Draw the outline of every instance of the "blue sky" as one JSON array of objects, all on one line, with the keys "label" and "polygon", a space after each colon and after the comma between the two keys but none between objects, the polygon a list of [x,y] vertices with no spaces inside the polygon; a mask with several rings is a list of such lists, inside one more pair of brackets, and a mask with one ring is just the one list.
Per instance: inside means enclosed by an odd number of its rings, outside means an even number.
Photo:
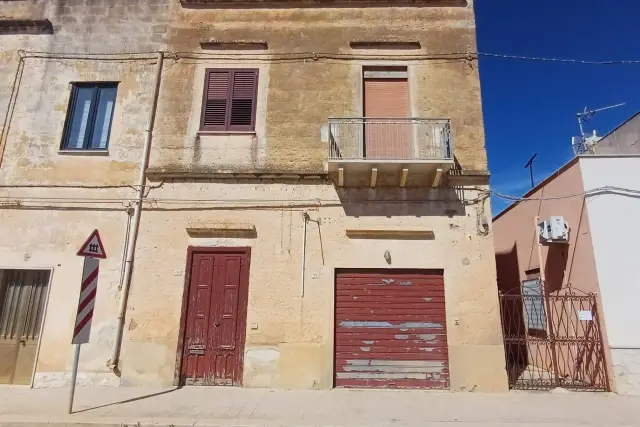
[{"label": "blue sky", "polygon": [[[599,135],[608,132],[640,109],[640,65],[588,65],[525,61],[480,57],[480,68],[489,168],[492,174],[491,185],[496,191],[520,196],[530,188],[529,172],[523,166],[534,153],[538,153],[534,168],[536,183],[572,158],[571,137],[579,134],[576,113],[585,107],[594,108],[625,102],[625,106],[600,113],[587,125],[587,130],[597,129]],[[475,0],[479,51],[515,55],[596,60],[640,59],[640,2],[633,0],[535,0]],[[493,197],[493,215],[508,207],[509,202]]]}]

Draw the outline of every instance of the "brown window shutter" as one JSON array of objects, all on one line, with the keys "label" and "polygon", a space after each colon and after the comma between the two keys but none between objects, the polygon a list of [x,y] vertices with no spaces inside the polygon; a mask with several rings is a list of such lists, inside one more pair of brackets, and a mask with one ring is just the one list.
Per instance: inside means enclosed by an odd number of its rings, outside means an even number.
[{"label": "brown window shutter", "polygon": [[233,70],[233,79],[231,99],[231,108],[228,126],[229,130],[254,130],[255,126],[255,115],[257,90],[258,70]]},{"label": "brown window shutter", "polygon": [[229,103],[229,97],[231,77],[231,72],[227,71],[209,70],[207,74],[205,89],[205,96],[202,117],[201,129],[213,131],[220,130],[226,130],[228,121],[227,115]]},{"label": "brown window shutter", "polygon": [[201,121],[201,130],[208,131],[253,131],[255,127],[255,122],[257,91],[258,69],[209,69],[206,73]]}]

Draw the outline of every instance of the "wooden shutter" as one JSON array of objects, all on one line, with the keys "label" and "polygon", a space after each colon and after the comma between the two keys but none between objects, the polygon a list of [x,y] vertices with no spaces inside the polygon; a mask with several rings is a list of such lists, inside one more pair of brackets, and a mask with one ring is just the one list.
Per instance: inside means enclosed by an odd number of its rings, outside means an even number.
[{"label": "wooden shutter", "polygon": [[207,71],[205,84],[202,117],[201,122],[201,130],[210,131],[252,131],[255,127],[255,118],[258,70],[250,69],[229,70],[225,69],[213,69]]},{"label": "wooden shutter", "polygon": [[255,124],[255,109],[256,99],[258,70],[235,70],[233,73],[233,86],[231,100],[231,109],[229,123],[229,130],[254,130]]},{"label": "wooden shutter", "polygon": [[226,130],[228,104],[229,98],[231,75],[229,71],[210,70],[207,73],[205,88],[205,96],[202,115],[201,129],[214,131],[219,130]]}]

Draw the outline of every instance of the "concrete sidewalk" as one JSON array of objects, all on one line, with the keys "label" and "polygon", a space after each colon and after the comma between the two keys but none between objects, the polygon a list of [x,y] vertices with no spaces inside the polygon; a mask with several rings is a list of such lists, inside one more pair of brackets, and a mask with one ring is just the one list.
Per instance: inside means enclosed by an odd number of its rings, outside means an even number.
[{"label": "concrete sidewalk", "polygon": [[98,426],[147,425],[182,426],[273,426],[320,427],[339,426],[343,427],[380,426],[471,426],[476,427],[515,426],[636,426],[640,425],[640,398],[603,394],[579,393],[513,392],[506,394],[453,393],[444,392],[335,390],[305,391],[228,388],[143,389],[139,388],[91,388],[79,387],[76,391],[75,414],[66,415],[68,388],[34,389],[5,386],[0,388],[0,426],[32,425],[36,426],[48,424]]}]

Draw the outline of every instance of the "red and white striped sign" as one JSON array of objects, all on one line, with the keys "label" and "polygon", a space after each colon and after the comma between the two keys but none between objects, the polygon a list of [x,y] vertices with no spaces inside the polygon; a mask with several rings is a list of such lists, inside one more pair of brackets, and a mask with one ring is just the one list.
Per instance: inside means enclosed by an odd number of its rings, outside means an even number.
[{"label": "red and white striped sign", "polygon": [[90,332],[94,309],[97,291],[99,268],[99,259],[87,257],[85,257],[77,314],[73,336],[72,344],[81,344],[89,342]]}]

